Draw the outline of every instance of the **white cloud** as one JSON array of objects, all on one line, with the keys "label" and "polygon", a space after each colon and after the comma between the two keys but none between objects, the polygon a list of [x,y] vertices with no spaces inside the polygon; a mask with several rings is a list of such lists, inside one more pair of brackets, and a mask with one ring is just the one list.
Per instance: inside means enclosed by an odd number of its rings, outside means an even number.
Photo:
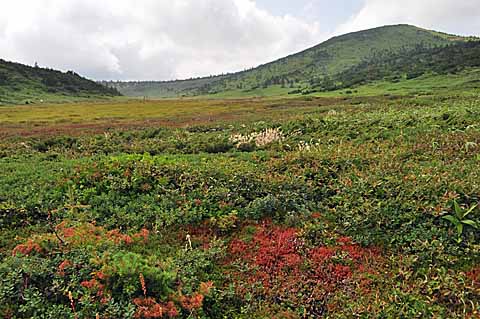
[{"label": "white cloud", "polygon": [[326,38],[316,23],[307,23],[290,16],[276,16],[258,8],[253,0],[68,0],[44,0],[40,1],[22,0],[2,0],[2,9],[0,13],[0,51],[3,58],[30,64],[38,61],[40,65],[63,69],[73,69],[84,75],[99,79],[167,79],[206,75],[238,70],[264,63],[318,43]]},{"label": "white cloud", "polygon": [[[336,29],[337,34],[389,24],[408,23],[428,28],[462,34],[478,33],[480,29],[480,9],[478,0],[345,0],[333,3],[316,0],[299,0],[298,6],[302,7],[309,2],[313,4],[301,13],[307,20],[287,15],[275,15],[258,7],[255,0],[1,0],[0,21],[0,58],[32,64],[37,60],[40,65],[67,70],[72,69],[86,76],[98,79],[125,79],[158,80],[208,75],[240,70],[273,60],[317,44],[327,38],[327,32],[350,11],[364,4],[347,22]],[[322,12],[320,21],[311,22],[318,12]],[[281,6],[280,2],[271,2],[270,6]],[[336,17],[329,20],[326,11]]]},{"label": "white cloud", "polygon": [[348,21],[337,29],[337,34],[371,28],[383,25],[405,23],[411,24],[426,28],[452,33],[468,35],[478,35],[480,28],[480,0],[377,0],[366,0],[363,8]]}]

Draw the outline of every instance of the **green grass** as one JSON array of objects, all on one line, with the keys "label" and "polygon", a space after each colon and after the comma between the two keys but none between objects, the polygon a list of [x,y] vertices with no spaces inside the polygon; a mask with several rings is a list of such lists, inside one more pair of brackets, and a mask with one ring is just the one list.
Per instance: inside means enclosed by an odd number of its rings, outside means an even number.
[{"label": "green grass", "polygon": [[478,80],[480,77],[480,69],[470,69],[457,74],[441,75],[427,74],[417,78],[409,80],[405,80],[395,83],[388,81],[376,81],[372,83],[356,87],[328,92],[316,93],[312,94],[312,96],[332,97],[341,95],[348,91],[353,95],[364,96],[374,96],[382,94],[386,94],[402,96],[411,95],[440,94],[441,95],[456,94],[475,94],[479,92],[480,86]]}]

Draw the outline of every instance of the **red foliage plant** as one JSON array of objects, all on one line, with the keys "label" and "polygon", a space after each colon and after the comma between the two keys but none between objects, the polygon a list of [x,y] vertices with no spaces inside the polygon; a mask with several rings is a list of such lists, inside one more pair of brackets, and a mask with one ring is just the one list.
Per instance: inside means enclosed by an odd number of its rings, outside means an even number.
[{"label": "red foliage plant", "polygon": [[239,295],[252,294],[260,294],[262,299],[274,301],[284,300],[305,305],[323,296],[328,296],[330,292],[346,286],[353,277],[356,272],[369,271],[373,261],[378,254],[376,249],[363,248],[355,243],[349,237],[341,237],[337,239],[337,245],[308,248],[303,239],[295,228],[283,228],[266,223],[258,227],[256,232],[251,241],[234,240],[230,243],[229,252],[233,257],[226,262],[240,267],[230,273]]},{"label": "red foliage plant", "polygon": [[147,229],[143,229],[138,233],[131,235],[121,233],[120,230],[116,229],[108,231],[102,227],[89,223],[82,224],[74,227],[68,227],[67,222],[63,222],[56,226],[56,230],[65,240],[68,244],[73,245],[96,244],[108,242],[118,245],[130,245],[141,240],[145,243],[148,241],[149,236],[149,232]]},{"label": "red foliage plant", "polygon": [[190,312],[192,312],[201,308],[202,308],[203,304],[204,297],[203,295],[199,293],[195,293],[194,295],[190,296],[183,296],[183,295],[179,297],[180,305],[181,303],[182,308]]},{"label": "red foliage plant", "polygon": [[129,245],[133,243],[133,240],[131,236],[124,234],[120,233],[120,231],[116,229],[107,232],[107,238],[108,238],[116,244],[118,245],[121,244]]},{"label": "red foliage plant", "polygon": [[480,267],[477,267],[466,273],[467,279],[468,277],[471,281],[472,279],[473,284],[476,285],[480,286]]},{"label": "red foliage plant", "polygon": [[109,299],[106,293],[106,286],[104,283],[106,279],[106,275],[102,272],[96,272],[91,280],[81,282],[81,286],[94,293],[96,297],[98,297],[99,298],[101,303],[107,303]]},{"label": "red foliage plant", "polygon": [[[102,227],[96,226],[91,223],[84,223],[73,227],[69,226],[67,220],[55,226],[55,234],[45,234],[40,236],[36,236],[35,239],[28,239],[26,243],[17,245],[12,251],[13,256],[20,254],[25,255],[29,255],[34,252],[39,253],[43,253],[42,244],[52,242],[57,242],[63,246],[62,248],[67,248],[89,245],[97,245],[107,243],[118,245],[130,245],[141,241],[144,243],[148,242],[149,232],[147,229],[143,229],[138,233],[132,235],[124,234],[117,229],[108,231]],[[62,265],[63,269],[59,269],[60,275],[68,265],[67,263]]]},{"label": "red foliage plant", "polygon": [[65,270],[68,268],[72,267],[72,263],[68,260],[64,260],[58,267],[57,272],[61,277],[65,276]]},{"label": "red foliage plant", "polygon": [[143,239],[143,240],[144,243],[148,242],[149,236],[149,230],[148,230],[144,228],[138,233],[133,235],[133,238],[138,239]]},{"label": "red foliage plant", "polygon": [[179,313],[178,309],[176,307],[173,302],[169,302],[165,304],[161,304],[157,302],[154,298],[148,297],[149,298],[135,298],[133,301],[137,308],[134,318],[164,318],[162,317],[173,318],[178,317]]},{"label": "red foliage plant", "polygon": [[316,212],[312,214],[311,217],[315,219],[318,219],[322,217],[322,214],[318,212]]},{"label": "red foliage plant", "polygon": [[209,295],[214,286],[213,282],[211,281],[207,282],[202,282],[200,285],[199,292],[204,295]]},{"label": "red foliage plant", "polygon": [[139,277],[143,292],[144,297],[140,298],[135,298],[133,301],[137,308],[135,315],[135,318],[161,318],[165,317],[172,318],[179,316],[180,313],[172,300],[179,304],[182,308],[191,314],[194,313],[203,307],[203,303],[205,295],[209,295],[214,286],[213,282],[203,282],[200,284],[199,291],[190,296],[186,296],[181,293],[169,296],[170,300],[166,303],[158,303],[155,298],[147,297],[147,289],[144,277],[141,273]]},{"label": "red foliage plant", "polygon": [[15,247],[12,252],[12,255],[15,256],[20,253],[21,254],[27,256],[31,254],[33,252],[42,253],[42,249],[38,243],[36,243],[32,240],[28,240],[25,244],[20,244]]}]

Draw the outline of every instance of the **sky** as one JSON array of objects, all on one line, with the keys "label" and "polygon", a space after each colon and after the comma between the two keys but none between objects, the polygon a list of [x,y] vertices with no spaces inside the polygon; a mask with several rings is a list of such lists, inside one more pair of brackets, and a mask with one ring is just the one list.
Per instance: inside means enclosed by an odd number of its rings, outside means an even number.
[{"label": "sky", "polygon": [[36,62],[41,66],[64,70],[73,70],[84,76],[98,80],[159,80],[182,79],[237,71],[263,64],[318,44],[333,36],[384,25],[406,23],[455,34],[480,36],[480,0],[261,0],[0,0],[0,58],[31,65]]}]

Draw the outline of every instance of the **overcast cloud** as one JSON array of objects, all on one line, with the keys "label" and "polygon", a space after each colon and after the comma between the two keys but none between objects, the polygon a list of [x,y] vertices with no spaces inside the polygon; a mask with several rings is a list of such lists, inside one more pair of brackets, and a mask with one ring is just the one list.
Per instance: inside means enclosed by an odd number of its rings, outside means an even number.
[{"label": "overcast cloud", "polygon": [[406,23],[443,32],[466,35],[480,35],[480,0],[367,0],[361,10],[337,29],[337,33],[348,32],[354,30],[360,30],[382,25],[392,24]]},{"label": "overcast cloud", "polygon": [[479,0],[340,0],[335,2],[324,0],[296,0],[298,8],[294,8],[291,1],[252,0],[49,0],[1,0],[0,21],[0,58],[32,64],[36,61],[41,65],[66,70],[72,69],[93,79],[158,80],[193,77],[235,71],[265,63],[322,42],[332,35],[381,25],[397,23],[409,23],[450,32],[476,35],[480,29]]}]

